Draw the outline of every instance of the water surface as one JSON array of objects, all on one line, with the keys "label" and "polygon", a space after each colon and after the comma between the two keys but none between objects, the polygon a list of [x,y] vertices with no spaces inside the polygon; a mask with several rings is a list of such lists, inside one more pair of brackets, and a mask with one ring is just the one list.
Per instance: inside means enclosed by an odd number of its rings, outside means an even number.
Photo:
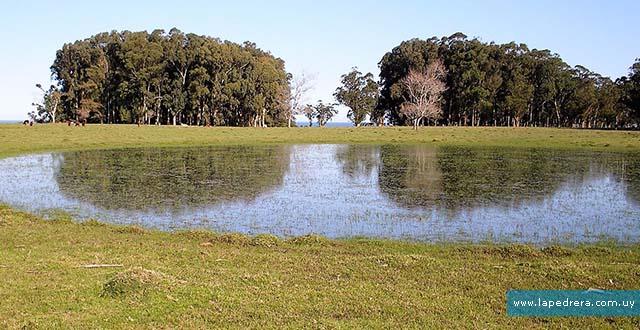
[{"label": "water surface", "polygon": [[223,232],[270,233],[283,237],[313,233],[333,237],[363,236],[433,241],[484,241],[546,243],[589,242],[605,239],[621,242],[639,242],[640,229],[640,154],[579,151],[553,151],[540,149],[468,148],[455,147],[342,145],[288,145],[284,146],[182,148],[118,150],[39,154],[0,160],[0,202],[45,216],[55,210],[62,210],[79,219],[94,218],[114,223],[133,224],[170,230],[181,228],[205,228]]}]

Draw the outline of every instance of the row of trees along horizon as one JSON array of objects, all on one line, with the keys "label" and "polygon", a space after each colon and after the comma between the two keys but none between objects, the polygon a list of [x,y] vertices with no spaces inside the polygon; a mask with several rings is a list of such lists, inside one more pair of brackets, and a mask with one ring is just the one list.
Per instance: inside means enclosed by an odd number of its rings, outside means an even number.
[{"label": "row of trees along horizon", "polygon": [[380,73],[378,82],[371,73],[361,73],[355,68],[343,75],[334,95],[336,103],[305,104],[306,95],[312,87],[312,80],[306,75],[295,76],[285,71],[285,62],[250,42],[239,44],[210,37],[184,33],[174,28],[167,33],[163,30],[101,33],[85,39],[66,44],[58,52],[51,68],[54,85],[47,89],[37,83],[44,96],[29,116],[40,122],[74,121],[79,122],[173,125],[179,124],[213,126],[292,126],[296,115],[305,115],[312,124],[314,118],[322,126],[337,113],[336,104],[348,107],[348,117],[357,127],[368,119],[375,124],[391,123],[397,125],[524,126],[600,128],[636,128],[640,126],[640,58],[632,65],[628,75],[612,80],[579,65],[573,68],[549,50],[530,50],[526,45],[513,42],[505,44],[487,43],[460,33],[447,37],[404,41],[383,56],[379,63]]}]

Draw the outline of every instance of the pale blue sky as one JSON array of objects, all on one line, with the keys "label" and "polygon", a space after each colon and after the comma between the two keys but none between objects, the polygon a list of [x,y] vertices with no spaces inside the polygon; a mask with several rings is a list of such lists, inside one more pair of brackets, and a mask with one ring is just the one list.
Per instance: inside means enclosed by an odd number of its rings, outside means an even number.
[{"label": "pale blue sky", "polygon": [[[297,73],[303,70],[317,75],[315,86],[309,101],[320,99],[331,101],[340,76],[353,66],[378,74],[377,63],[384,54],[405,39],[449,35],[458,31],[485,41],[508,42],[513,40],[526,43],[532,48],[547,48],[558,53],[571,65],[580,64],[604,75],[615,77],[625,74],[636,57],[640,57],[640,24],[636,21],[640,8],[640,1],[496,1],[247,1],[100,1],[20,1],[4,0],[0,14],[0,39],[2,43],[0,54],[0,119],[23,119],[38,95],[35,82],[49,84],[50,66],[57,50],[65,43],[114,29],[135,31],[177,27],[183,31],[208,35],[237,42],[250,40],[286,61],[288,71]],[[344,122],[346,113],[342,109],[337,119]]]}]

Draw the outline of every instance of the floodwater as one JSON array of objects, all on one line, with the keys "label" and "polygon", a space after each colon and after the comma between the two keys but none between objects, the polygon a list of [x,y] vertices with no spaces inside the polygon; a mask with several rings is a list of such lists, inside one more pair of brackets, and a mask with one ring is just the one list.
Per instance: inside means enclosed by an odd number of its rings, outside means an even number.
[{"label": "floodwater", "polygon": [[250,234],[269,233],[285,237],[312,233],[335,238],[348,237],[376,237],[438,242],[522,242],[538,244],[590,242],[605,240],[628,243],[640,241],[640,153],[615,153],[534,149],[479,148],[378,145],[286,145],[252,147],[160,148],[37,154],[0,160],[0,202],[47,217],[62,211],[78,219],[96,219],[117,224],[133,224],[167,230],[201,228],[224,232],[238,232]]}]

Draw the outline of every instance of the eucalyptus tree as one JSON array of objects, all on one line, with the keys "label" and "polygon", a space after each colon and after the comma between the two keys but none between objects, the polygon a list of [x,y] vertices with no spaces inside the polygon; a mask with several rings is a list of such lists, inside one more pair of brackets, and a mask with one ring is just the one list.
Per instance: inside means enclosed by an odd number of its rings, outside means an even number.
[{"label": "eucalyptus tree", "polygon": [[314,110],[313,113],[318,123],[319,127],[324,127],[329,120],[339,111],[335,108],[335,104],[324,104],[322,100],[319,100],[316,105],[313,106]]},{"label": "eucalyptus tree", "polygon": [[62,101],[65,106],[65,110],[64,117],[68,119],[83,120],[87,120],[91,114],[98,113],[101,119],[101,100],[102,88],[105,82],[108,63],[102,48],[92,47],[89,41],[77,41],[73,43],[65,44],[62,49],[57,52],[54,62],[51,68],[53,77],[60,82],[60,88],[63,96]]},{"label": "eucalyptus tree", "polygon": [[125,34],[121,50],[122,53],[123,67],[129,86],[128,92],[133,100],[134,116],[137,123],[149,123],[153,114],[149,109],[149,105],[153,103],[154,91],[160,89],[159,82],[159,77],[163,70],[163,51],[161,43],[145,32],[133,32]]},{"label": "eucalyptus tree", "polygon": [[633,122],[637,125],[640,125],[640,58],[630,67],[628,76],[619,78],[616,84],[621,90],[621,99],[619,111],[624,113],[624,117],[628,118],[628,121]]},{"label": "eucalyptus tree", "polygon": [[618,79],[615,83],[610,79],[599,75],[582,66],[571,67],[556,54],[548,50],[529,49],[526,44],[512,42],[504,44],[486,43],[475,38],[471,39],[461,33],[456,33],[448,37],[405,40],[383,56],[379,63],[380,71],[380,98],[375,111],[377,117],[385,116],[391,123],[413,125],[415,118],[409,118],[403,80],[414,70],[420,71],[435,61],[442,61],[447,72],[445,83],[447,88],[443,95],[442,117],[437,122],[447,125],[540,126],[581,127],[634,127],[639,116],[633,98],[636,84],[631,77],[636,77],[640,65],[636,64],[629,76]]},{"label": "eucalyptus tree", "polygon": [[341,76],[341,86],[336,89],[334,96],[338,102],[350,108],[347,115],[356,127],[360,126],[367,116],[372,114],[376,107],[379,96],[379,88],[377,83],[375,82],[371,73],[364,74],[360,72],[354,67],[350,72]]},{"label": "eucalyptus tree", "polygon": [[166,33],[162,30],[134,32],[130,31],[103,33],[65,45],[58,51],[51,71],[61,94],[60,106],[61,110],[60,119],[86,120],[114,123],[174,124],[185,123],[192,125],[275,126],[286,124],[289,99],[289,82],[283,61],[249,42],[239,44],[210,37],[184,33],[175,28]]}]

